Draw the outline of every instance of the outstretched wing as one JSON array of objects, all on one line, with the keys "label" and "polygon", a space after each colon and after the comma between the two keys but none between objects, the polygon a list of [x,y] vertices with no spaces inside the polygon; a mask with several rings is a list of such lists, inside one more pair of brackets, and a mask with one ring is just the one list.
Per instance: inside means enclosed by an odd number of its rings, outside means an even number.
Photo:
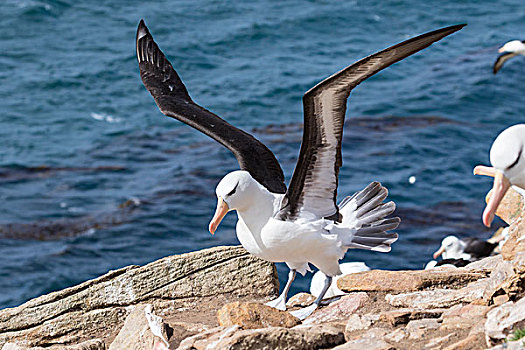
[{"label": "outstretched wing", "polygon": [[511,58],[516,56],[518,55],[517,53],[509,52],[505,52],[498,56],[498,57],[494,64],[493,69],[493,74],[496,74],[502,67],[505,62]]},{"label": "outstretched wing", "polygon": [[272,152],[263,144],[251,135],[231,125],[213,113],[193,102],[186,88],[171,64],[158,47],[143,20],[141,20],[138,27],[136,39],[136,48],[141,78],[147,90],[151,93],[161,112],[167,116],[174,118],[206,134],[229,149],[235,156],[242,170],[248,171],[252,176],[256,180],[270,191],[276,193],[285,193],[284,174],[278,162]]},{"label": "outstretched wing", "polygon": [[299,217],[304,212],[321,217],[329,218],[339,221],[339,215],[336,201],[339,169],[342,164],[341,149],[341,143],[347,100],[351,90],[363,81],[385,68],[427,47],[433,43],[461,29],[465,24],[447,27],[418,36],[378,52],[357,62],[324,80],[305,93],[303,98],[304,118],[304,125],[303,138],[299,158],[286,194],[282,202],[280,211],[275,217],[284,220],[292,220]]}]

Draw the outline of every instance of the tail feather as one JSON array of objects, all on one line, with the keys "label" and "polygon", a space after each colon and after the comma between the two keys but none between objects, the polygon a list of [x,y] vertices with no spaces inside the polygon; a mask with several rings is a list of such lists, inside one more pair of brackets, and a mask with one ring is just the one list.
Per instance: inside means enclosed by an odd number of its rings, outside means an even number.
[{"label": "tail feather", "polygon": [[388,190],[378,182],[371,182],[366,188],[350,197],[346,197],[340,204],[340,211],[343,216],[342,225],[355,230],[341,241],[344,247],[370,250],[384,252],[390,251],[390,245],[398,239],[398,233],[386,232],[397,228],[401,220],[397,217],[386,218],[395,211],[395,203],[391,201],[387,203],[382,203],[388,197]]},{"label": "tail feather", "polygon": [[355,198],[357,203],[357,205],[359,208],[363,203],[367,202],[370,198],[372,198],[380,191],[382,187],[380,183],[378,182],[371,182],[366,188],[356,194]]},{"label": "tail feather", "polygon": [[383,231],[393,230],[398,227],[400,222],[400,218],[396,217],[394,218],[390,218],[375,222],[372,226],[364,226],[358,229],[355,235],[358,236],[366,236],[372,233]]},{"label": "tail feather", "polygon": [[353,238],[352,243],[354,243],[368,245],[390,244],[394,242],[398,239],[398,235],[395,233],[389,233],[383,232],[384,234],[383,236],[371,237],[363,237],[359,236]]},{"label": "tail feather", "polygon": [[382,252],[390,252],[392,247],[388,244],[383,244],[371,246],[367,244],[352,243],[352,246],[347,247],[350,248],[368,250]]},{"label": "tail feather", "polygon": [[379,191],[371,198],[365,203],[362,204],[359,208],[356,215],[359,217],[363,216],[364,214],[369,212],[369,211],[374,209],[383,202],[383,200],[387,198],[388,194],[388,190],[386,188],[382,187],[381,187]]},{"label": "tail feather", "polygon": [[357,192],[352,195],[353,196],[348,196],[343,199],[339,205],[339,208],[343,208],[345,206],[357,196],[360,192]]},{"label": "tail feather", "polygon": [[389,238],[384,235],[397,234],[395,233],[388,232],[382,231],[378,231],[374,232],[370,232],[365,235],[361,234],[361,232],[357,232],[356,234],[352,235],[350,239],[349,238],[349,242],[354,241],[354,238],[358,238],[359,237],[363,238],[370,237],[375,238],[373,237],[378,237]]},{"label": "tail feather", "polygon": [[374,222],[380,220],[385,217],[392,214],[395,210],[396,206],[394,202],[390,201],[390,202],[382,204],[378,206],[372,210],[364,214],[360,219],[363,225],[369,224]]}]

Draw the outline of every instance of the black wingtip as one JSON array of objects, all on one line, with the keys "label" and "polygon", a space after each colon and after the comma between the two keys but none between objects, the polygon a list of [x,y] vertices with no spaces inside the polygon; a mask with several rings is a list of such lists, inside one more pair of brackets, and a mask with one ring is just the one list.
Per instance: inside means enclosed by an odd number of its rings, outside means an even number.
[{"label": "black wingtip", "polygon": [[431,35],[442,34],[443,36],[441,37],[444,37],[452,34],[460,30],[466,26],[468,24],[464,23],[463,24],[459,24],[445,27],[425,33],[419,36],[420,37]]},{"label": "black wingtip", "polygon": [[460,24],[444,27],[433,32],[445,32],[449,33],[446,35],[449,35],[455,32],[460,30],[466,26],[468,25],[465,23],[461,24]]},{"label": "black wingtip", "polygon": [[466,25],[467,27],[467,23],[461,23],[463,24],[459,24],[446,27],[443,29],[448,28],[458,30],[459,30],[465,27]]},{"label": "black wingtip", "polygon": [[499,55],[494,63],[493,68],[493,74],[497,74],[502,67],[506,60],[512,57],[513,55],[513,53],[509,52],[504,52]]}]

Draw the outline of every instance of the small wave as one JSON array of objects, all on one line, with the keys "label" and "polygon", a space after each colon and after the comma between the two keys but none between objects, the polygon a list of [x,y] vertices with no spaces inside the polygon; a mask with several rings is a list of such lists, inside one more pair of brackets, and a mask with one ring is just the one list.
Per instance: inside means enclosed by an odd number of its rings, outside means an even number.
[{"label": "small wave", "polygon": [[102,113],[98,113],[92,112],[90,115],[93,119],[101,121],[103,121],[111,123],[117,123],[122,121],[122,118],[110,116],[110,115]]},{"label": "small wave", "polygon": [[92,236],[96,233],[96,229],[95,228],[91,228],[87,230],[80,235],[84,236]]},{"label": "small wave", "polygon": [[9,0],[5,3],[9,6],[19,10],[20,12],[19,14],[23,16],[29,16],[39,20],[44,16],[46,17],[49,16],[56,17],[60,15],[65,9],[70,7],[71,5],[65,1],[55,0],[46,0],[42,1],[34,0]]},{"label": "small wave", "polygon": [[31,1],[11,1],[10,3],[22,9],[31,8],[42,8],[47,11],[51,11],[52,10],[52,6],[51,5],[44,2],[29,0]]}]

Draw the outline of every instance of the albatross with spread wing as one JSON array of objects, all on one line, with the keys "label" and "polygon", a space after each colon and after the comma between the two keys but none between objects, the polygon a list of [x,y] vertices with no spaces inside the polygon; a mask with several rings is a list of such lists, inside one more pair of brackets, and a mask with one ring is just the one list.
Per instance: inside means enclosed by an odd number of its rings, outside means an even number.
[{"label": "albatross with spread wing", "polygon": [[385,218],[395,210],[394,202],[383,203],[389,192],[376,181],[336,205],[339,168],[342,164],[341,143],[347,100],[352,89],[363,81],[385,68],[427,47],[433,43],[461,29],[464,25],[447,27],[412,38],[367,57],[327,78],[306,92],[303,98],[304,116],[304,133],[298,161],[288,188],[285,184],[282,169],[270,150],[251,135],[231,125],[216,115],[193,102],[177,73],[158,47],[145,24],[141,21],[137,29],[136,48],[142,81],[153,97],[162,113],[185,123],[209,136],[230,150],[238,160],[241,170],[229,173],[220,181],[216,189],[218,200],[216,212],[209,225],[209,231],[213,234],[228,211],[236,210],[239,218],[236,228],[237,237],[246,250],[263,259],[274,262],[285,262],[291,270],[282,294],[268,305],[284,310],[288,291],[297,271],[305,275],[310,263],[327,275],[323,289],[313,305],[293,312],[294,316],[304,319],[316,309],[330,285],[332,277],[341,274],[338,262],[350,247],[385,252],[390,251],[390,245],[399,238],[396,233],[386,232],[397,227],[400,221],[397,217]]}]

